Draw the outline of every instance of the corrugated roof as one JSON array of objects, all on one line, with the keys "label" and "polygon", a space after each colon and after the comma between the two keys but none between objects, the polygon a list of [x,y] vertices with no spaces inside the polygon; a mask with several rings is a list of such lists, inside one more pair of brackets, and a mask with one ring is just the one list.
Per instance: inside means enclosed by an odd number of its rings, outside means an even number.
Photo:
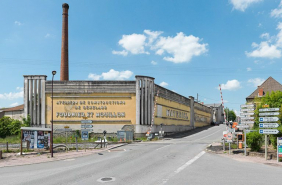
[{"label": "corrugated roof", "polygon": [[259,88],[263,88],[264,93],[268,92],[277,91],[279,90],[282,91],[282,85],[274,79],[271,77],[270,77],[266,80],[259,86],[258,87],[253,93],[246,98],[247,99],[252,99],[258,96],[258,92],[259,92],[258,90]]},{"label": "corrugated roof", "polygon": [[13,111],[17,111],[24,110],[24,104],[14,107],[8,108],[3,110],[4,112]]}]

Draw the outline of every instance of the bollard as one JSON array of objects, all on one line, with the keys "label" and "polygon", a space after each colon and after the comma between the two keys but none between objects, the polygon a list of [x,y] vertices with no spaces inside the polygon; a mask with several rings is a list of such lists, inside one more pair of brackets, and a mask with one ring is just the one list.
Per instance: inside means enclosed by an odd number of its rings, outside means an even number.
[{"label": "bollard", "polygon": [[6,151],[8,152],[9,151],[8,148],[8,142],[6,142]]},{"label": "bollard", "polygon": [[0,150],[0,159],[2,159],[2,150]]}]

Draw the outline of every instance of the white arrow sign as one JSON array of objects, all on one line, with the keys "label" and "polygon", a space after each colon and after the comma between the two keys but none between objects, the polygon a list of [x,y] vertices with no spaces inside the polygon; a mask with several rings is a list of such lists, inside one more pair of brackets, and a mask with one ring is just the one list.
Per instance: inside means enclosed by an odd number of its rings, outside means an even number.
[{"label": "white arrow sign", "polygon": [[267,113],[259,113],[259,116],[264,116],[275,115],[279,115],[279,112],[269,112]]},{"label": "white arrow sign", "polygon": [[252,113],[240,113],[241,116],[248,115],[254,115],[253,111]]},{"label": "white arrow sign", "polygon": [[254,124],[254,121],[241,121],[241,124]]},{"label": "white arrow sign", "polygon": [[276,129],[260,129],[259,132],[261,134],[276,134],[280,132]]},{"label": "white arrow sign", "polygon": [[270,122],[274,121],[278,121],[280,119],[277,117],[259,117],[259,121],[262,122],[266,122],[270,121]]},{"label": "white arrow sign", "polygon": [[246,128],[249,128],[249,125],[240,125],[235,127],[240,128],[244,128],[242,129]]},{"label": "white arrow sign", "polygon": [[253,120],[255,118],[253,117],[241,117],[241,120]]},{"label": "white arrow sign", "polygon": [[254,107],[254,104],[250,104],[246,105],[241,105],[241,108],[246,107]]},{"label": "white arrow sign", "polygon": [[280,125],[278,123],[259,123],[259,128],[276,128]]},{"label": "white arrow sign", "polygon": [[259,109],[259,112],[263,112],[274,111],[279,111],[279,108],[266,108],[264,109]]},{"label": "white arrow sign", "polygon": [[241,109],[242,113],[244,111],[254,111],[254,109]]}]

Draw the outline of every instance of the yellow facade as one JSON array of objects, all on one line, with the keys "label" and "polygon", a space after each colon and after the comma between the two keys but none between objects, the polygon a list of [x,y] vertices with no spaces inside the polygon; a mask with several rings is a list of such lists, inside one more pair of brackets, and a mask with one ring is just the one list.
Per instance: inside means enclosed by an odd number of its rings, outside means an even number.
[{"label": "yellow facade", "polygon": [[157,98],[157,107],[161,106],[161,114],[157,109],[159,108],[156,108],[154,115],[155,115],[154,122],[155,125],[165,124],[166,125],[190,125],[190,107],[184,105],[179,103],[175,102],[159,97],[155,97],[156,100]]},{"label": "yellow facade", "polygon": [[194,108],[195,116],[195,127],[200,127],[210,125],[211,113],[206,112],[195,109]]},{"label": "yellow facade", "polygon": [[[54,94],[53,101],[54,101],[53,108],[53,112],[54,124],[79,124],[83,117],[87,117],[88,120],[92,120],[94,124],[121,124],[123,125],[136,124],[136,97],[135,93],[104,93],[82,94],[72,94],[60,93],[58,94]],[[50,124],[51,119],[52,107],[52,103],[51,94],[46,94],[46,123]]]}]

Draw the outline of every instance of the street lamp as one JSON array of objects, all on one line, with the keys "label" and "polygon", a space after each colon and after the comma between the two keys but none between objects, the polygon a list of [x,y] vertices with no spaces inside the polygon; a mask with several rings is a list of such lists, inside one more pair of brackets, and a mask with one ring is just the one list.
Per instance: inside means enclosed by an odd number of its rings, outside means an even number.
[{"label": "street lamp", "polygon": [[52,113],[50,114],[52,114],[51,129],[51,157],[53,157],[53,84],[54,76],[56,73],[56,71],[52,71]]}]

